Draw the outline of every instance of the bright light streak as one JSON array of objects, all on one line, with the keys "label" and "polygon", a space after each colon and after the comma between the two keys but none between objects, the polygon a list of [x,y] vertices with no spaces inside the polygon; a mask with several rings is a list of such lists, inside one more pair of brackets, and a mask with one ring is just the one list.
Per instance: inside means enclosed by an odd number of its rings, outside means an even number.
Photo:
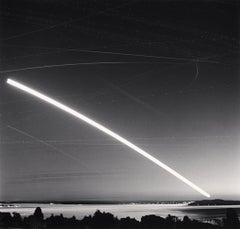
[{"label": "bright light streak", "polygon": [[152,156],[148,153],[121,136],[100,124],[82,114],[63,104],[37,91],[20,83],[10,79],[9,80],[8,78],[7,83],[32,95],[46,102],[51,104],[68,113],[80,119],[94,127],[100,130],[106,134],[114,138],[127,146],[140,154],[151,161],[167,171],[188,185],[192,188],[200,193],[205,196],[209,198],[211,196],[208,193],[174,170],[156,158]]}]

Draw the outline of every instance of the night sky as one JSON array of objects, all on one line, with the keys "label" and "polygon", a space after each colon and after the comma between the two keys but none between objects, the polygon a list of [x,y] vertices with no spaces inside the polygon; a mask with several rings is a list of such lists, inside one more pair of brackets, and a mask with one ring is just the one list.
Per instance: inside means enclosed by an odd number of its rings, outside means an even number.
[{"label": "night sky", "polygon": [[179,200],[202,199],[201,195],[168,173],[117,141],[77,119],[6,84],[6,79],[11,78],[30,86],[60,101],[102,124],[126,138],[182,174],[208,192],[213,198],[236,199],[240,198],[239,94],[239,4],[232,1],[153,1],[134,0],[128,1],[58,0],[23,0],[19,1],[1,0],[0,29],[0,162],[0,200],[151,200]]}]

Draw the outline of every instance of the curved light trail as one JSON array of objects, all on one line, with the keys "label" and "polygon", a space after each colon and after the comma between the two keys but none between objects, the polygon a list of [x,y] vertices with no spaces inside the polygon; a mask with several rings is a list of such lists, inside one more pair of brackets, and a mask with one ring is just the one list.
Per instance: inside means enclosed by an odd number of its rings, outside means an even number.
[{"label": "curved light trail", "polygon": [[151,161],[157,165],[173,175],[196,191],[200,193],[204,196],[209,198],[211,196],[207,192],[202,189],[180,174],[159,160],[140,148],[126,139],[122,137],[116,133],[100,124],[93,120],[65,105],[39,92],[31,88],[11,79],[7,79],[7,83],[13,86],[34,96],[56,107],[78,118],[92,126],[117,140],[132,149]]},{"label": "curved light trail", "polygon": [[29,67],[20,68],[16,69],[12,69],[2,70],[1,69],[0,74],[5,73],[9,73],[23,71],[33,70],[50,68],[65,67],[71,66],[90,65],[118,65],[137,64],[156,64],[163,63],[160,61],[122,61],[97,61],[93,62],[85,62],[67,63],[59,64],[45,65]]}]

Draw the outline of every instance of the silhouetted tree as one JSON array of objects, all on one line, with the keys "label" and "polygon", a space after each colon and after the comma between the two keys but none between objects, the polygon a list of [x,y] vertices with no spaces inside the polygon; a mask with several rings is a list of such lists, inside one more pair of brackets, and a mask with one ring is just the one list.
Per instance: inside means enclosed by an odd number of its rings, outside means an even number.
[{"label": "silhouetted tree", "polygon": [[31,228],[34,229],[40,229],[44,228],[44,216],[40,207],[37,207],[35,210],[33,215],[29,217],[30,221]]},{"label": "silhouetted tree", "polygon": [[223,220],[224,224],[224,228],[229,229],[238,229],[240,228],[240,224],[237,213],[236,212],[234,209],[227,209],[226,214],[226,219]]},{"label": "silhouetted tree", "polygon": [[175,229],[176,227],[176,223],[178,220],[179,219],[175,216],[168,215],[166,218],[166,227],[169,229]]},{"label": "silhouetted tree", "polygon": [[136,229],[140,228],[140,224],[139,221],[136,220],[136,219],[128,217],[120,219],[120,222],[119,223],[120,229]]},{"label": "silhouetted tree", "polygon": [[147,229],[164,228],[165,228],[166,222],[167,221],[163,218],[159,216],[153,215],[149,215],[147,216],[143,216],[141,219],[141,224],[142,228]]},{"label": "silhouetted tree", "polygon": [[23,226],[22,223],[22,219],[20,214],[15,212],[13,213],[12,222],[14,227],[22,227]]},{"label": "silhouetted tree", "polygon": [[92,218],[91,222],[90,220],[89,228],[93,229],[97,228],[102,229],[108,229],[115,228],[117,224],[118,220],[112,214],[103,212],[102,214],[99,210],[97,210]]},{"label": "silhouetted tree", "polygon": [[183,220],[180,227],[182,229],[191,229],[192,227],[192,221],[191,220],[188,216],[184,216]]},{"label": "silhouetted tree", "polygon": [[12,226],[12,218],[10,213],[0,213],[0,228],[4,227],[8,228],[8,227]]},{"label": "silhouetted tree", "polygon": [[35,219],[42,220],[43,220],[44,216],[40,207],[37,207],[35,210],[33,215]]}]

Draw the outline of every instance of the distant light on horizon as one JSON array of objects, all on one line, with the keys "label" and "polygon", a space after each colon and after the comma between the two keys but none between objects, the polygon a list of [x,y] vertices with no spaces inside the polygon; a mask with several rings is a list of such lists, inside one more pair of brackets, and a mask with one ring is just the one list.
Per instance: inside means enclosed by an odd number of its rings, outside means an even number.
[{"label": "distant light on horizon", "polygon": [[11,79],[7,79],[7,83],[13,86],[34,96],[48,103],[53,105],[66,112],[72,115],[94,127],[100,130],[106,134],[112,137],[130,148],[137,152],[157,165],[173,175],[196,191],[200,193],[204,196],[209,198],[211,196],[208,193],[174,170],[159,160],[140,148],[126,139],[114,132],[100,124],[84,115],[61,103],[35,90],[18,82]]}]

